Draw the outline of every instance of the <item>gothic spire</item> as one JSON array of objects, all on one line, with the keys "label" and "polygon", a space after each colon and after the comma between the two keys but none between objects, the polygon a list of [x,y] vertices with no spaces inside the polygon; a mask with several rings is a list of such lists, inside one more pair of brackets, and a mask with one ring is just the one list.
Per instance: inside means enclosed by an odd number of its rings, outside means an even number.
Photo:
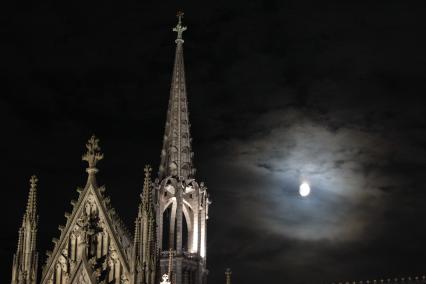
[{"label": "gothic spire", "polygon": [[35,222],[37,218],[37,190],[37,184],[38,180],[36,176],[32,175],[30,179],[30,189],[27,204],[26,211],[24,217],[24,221]]},{"label": "gothic spire", "polygon": [[38,224],[37,208],[36,204],[37,184],[38,179],[34,174],[30,179],[30,187],[26,209],[18,236],[18,244],[16,252],[13,259],[12,276],[12,284],[24,283],[29,284],[34,284],[37,279],[38,254],[36,250],[36,236]]},{"label": "gothic spire", "polygon": [[95,175],[98,171],[97,167],[96,169],[97,162],[103,159],[103,155],[100,151],[101,149],[99,146],[99,139],[94,135],[93,134],[86,144],[87,152],[82,156],[82,160],[87,161],[88,163],[88,169],[87,167],[86,171],[88,174],[88,184],[90,183],[96,186],[96,182]]},{"label": "gothic spire", "polygon": [[168,176],[180,177],[185,178],[192,177],[195,173],[195,169],[193,166],[193,155],[191,145],[190,129],[188,107],[185,79],[183,52],[183,45],[184,41],[182,37],[183,32],[187,29],[182,23],[183,12],[177,14],[178,21],[177,25],[172,29],[177,33],[175,58],[170,92],[170,96],[162,150],[161,155],[161,162],[159,172],[159,178],[162,179]]},{"label": "gothic spire", "polygon": [[154,284],[156,280],[155,275],[157,261],[156,238],[156,228],[154,206],[152,194],[152,186],[151,173],[152,169],[148,164],[144,168],[145,177],[144,182],[143,191],[141,195],[141,202],[139,205],[138,215],[135,222],[135,232],[133,257],[133,261],[136,283],[149,284]]},{"label": "gothic spire", "polygon": [[152,170],[150,166],[148,165],[147,164],[144,168],[144,176],[145,174],[143,190],[142,195],[142,209],[148,212],[151,206],[152,199],[151,196],[151,172]]}]

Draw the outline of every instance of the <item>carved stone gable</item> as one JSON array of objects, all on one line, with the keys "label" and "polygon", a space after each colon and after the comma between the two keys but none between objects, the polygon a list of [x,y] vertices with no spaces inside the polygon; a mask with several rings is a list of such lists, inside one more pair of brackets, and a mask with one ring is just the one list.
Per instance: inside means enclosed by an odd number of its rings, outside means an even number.
[{"label": "carved stone gable", "polygon": [[[83,282],[90,278],[98,283],[103,281],[106,283],[110,283],[114,281],[121,281],[118,283],[125,283],[130,277],[129,261],[132,248],[131,244],[118,228],[119,226],[114,218],[115,214],[113,210],[108,210],[101,194],[97,188],[89,186],[82,193],[79,200],[76,205],[59,240],[56,244],[54,251],[47,263],[46,270],[43,275],[41,283],[52,284],[68,284],[72,278],[73,283],[93,283],[91,282]],[[78,271],[79,277],[75,276]]]},{"label": "carved stone gable", "polygon": [[70,283],[73,284],[93,284],[97,283],[95,278],[97,275],[91,269],[89,265],[85,259],[84,259],[82,260],[81,260],[79,265],[74,274]]}]

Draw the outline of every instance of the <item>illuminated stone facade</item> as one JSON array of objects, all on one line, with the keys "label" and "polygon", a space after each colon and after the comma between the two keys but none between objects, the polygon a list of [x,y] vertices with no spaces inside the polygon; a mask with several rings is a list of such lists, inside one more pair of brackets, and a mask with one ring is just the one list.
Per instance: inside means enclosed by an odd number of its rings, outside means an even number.
[{"label": "illuminated stone facade", "polygon": [[171,279],[173,283],[205,283],[207,274],[206,265],[206,242],[208,211],[209,201],[206,186],[202,183],[198,183],[195,177],[195,169],[193,165],[193,155],[192,151],[184,68],[182,32],[187,28],[182,26],[180,14],[178,24],[174,29],[178,35],[176,41],[176,52],[170,94],[169,106],[167,114],[159,174],[154,186],[156,190],[158,203],[157,220],[158,227],[157,238],[162,241],[158,243],[160,254],[160,266],[162,274],[167,270],[169,248],[175,249],[176,255],[173,259],[175,269]]},{"label": "illuminated stone facade", "polygon": [[134,236],[128,231],[112,206],[103,186],[98,186],[96,179],[98,161],[103,159],[98,139],[93,135],[86,144],[87,149],[82,159],[88,163],[87,171],[88,175],[86,186],[78,189],[79,197],[71,202],[73,209],[71,213],[64,213],[67,220],[66,225],[58,227],[61,232],[58,239],[53,238],[54,250],[46,252],[47,258],[40,277],[38,277],[38,256],[36,248],[36,237],[38,220],[36,204],[36,178],[32,177],[27,207],[19,234],[17,251],[13,258],[12,277],[11,284],[87,284],[101,283],[128,284],[152,284],[169,279],[172,284],[205,284],[207,279],[206,256],[207,225],[209,200],[205,184],[196,182],[193,164],[183,57],[183,44],[182,33],[187,29],[182,24],[182,14],[178,14],[179,22],[173,30],[177,32],[176,51],[160,166],[157,179],[152,180],[150,167],[146,165],[144,184],[135,225]]}]

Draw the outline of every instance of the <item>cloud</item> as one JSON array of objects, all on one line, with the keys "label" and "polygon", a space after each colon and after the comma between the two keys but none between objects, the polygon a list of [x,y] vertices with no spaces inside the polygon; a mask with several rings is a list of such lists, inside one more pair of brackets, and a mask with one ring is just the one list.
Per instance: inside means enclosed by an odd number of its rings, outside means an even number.
[{"label": "cloud", "polygon": [[[407,216],[407,208],[419,215],[416,199],[406,192],[417,192],[410,177],[418,176],[424,167],[419,159],[424,154],[415,139],[409,143],[403,138],[412,132],[412,127],[402,127],[393,132],[387,132],[382,129],[392,129],[389,125],[397,125],[398,120],[379,120],[382,125],[365,123],[364,114],[355,115],[357,111],[343,112],[330,101],[327,112],[319,111],[314,108],[289,106],[269,111],[257,116],[248,127],[244,136],[235,135],[232,139],[217,141],[215,153],[210,152],[201,172],[208,172],[206,179],[212,189],[213,203],[211,213],[215,222],[209,222],[209,239],[211,260],[224,259],[239,273],[242,281],[253,281],[254,277],[269,274],[265,278],[286,280],[290,283],[305,283],[302,281],[335,281],[353,278],[366,278],[366,271],[372,271],[375,278],[387,274],[388,268],[383,259],[389,256],[390,248],[396,256],[407,252],[396,250],[397,242],[403,243],[421,233],[421,229],[411,230],[412,234],[394,235],[389,239],[389,231],[399,230],[401,224],[412,220],[401,221],[398,216]],[[308,198],[301,198],[298,193],[300,182],[306,180],[311,184],[312,192]],[[263,272],[250,274],[250,278],[243,273],[248,270]],[[394,213],[397,207],[399,213]]]},{"label": "cloud", "polygon": [[[244,139],[234,139],[226,144],[228,157],[220,157],[226,162],[227,172],[234,176],[228,179],[241,181],[237,186],[231,182],[227,187],[227,191],[239,202],[235,205],[243,223],[245,219],[249,219],[266,232],[283,235],[283,237],[304,240],[320,240],[353,241],[365,236],[366,229],[380,218],[387,201],[383,189],[397,186],[400,181],[384,175],[383,170],[389,163],[388,157],[392,150],[391,145],[375,132],[350,127],[330,128],[326,119],[305,113],[301,110],[288,108],[270,112],[259,117],[253,127],[251,137]],[[301,181],[308,181],[312,188],[312,194],[303,200],[298,194],[298,187]]]}]

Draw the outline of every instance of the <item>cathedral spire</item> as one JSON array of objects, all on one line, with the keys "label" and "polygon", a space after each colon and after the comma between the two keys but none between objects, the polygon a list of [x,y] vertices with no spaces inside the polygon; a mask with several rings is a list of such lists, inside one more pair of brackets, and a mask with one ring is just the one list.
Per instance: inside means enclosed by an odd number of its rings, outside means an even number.
[{"label": "cathedral spire", "polygon": [[36,250],[36,236],[38,224],[37,208],[36,204],[37,184],[38,179],[34,174],[30,179],[30,187],[26,210],[23,218],[22,225],[19,231],[18,243],[17,250],[13,258],[12,277],[12,284],[24,283],[25,284],[35,284],[37,278],[38,254]]},{"label": "cathedral spire", "polygon": [[24,221],[28,220],[30,222],[36,222],[37,216],[36,217],[37,209],[37,195],[36,197],[37,191],[37,184],[38,180],[36,176],[32,175],[30,179],[30,189],[27,203],[26,212],[24,216]]},{"label": "cathedral spire", "polygon": [[142,209],[146,211],[144,212],[148,212],[150,209],[152,200],[151,193],[151,182],[152,184],[151,177],[151,172],[152,170],[150,166],[148,165],[147,164],[144,168],[144,174],[145,178],[144,179],[144,183],[142,195]]},{"label": "cathedral spire", "polygon": [[152,194],[152,186],[151,173],[152,169],[148,164],[144,168],[144,182],[143,191],[141,195],[141,201],[139,205],[138,215],[135,222],[134,252],[133,259],[136,283],[145,284],[154,284],[156,280],[157,260],[156,237],[155,209]]},{"label": "cathedral spire", "polygon": [[97,162],[103,159],[103,155],[100,151],[101,149],[99,146],[99,139],[94,135],[93,134],[86,144],[87,152],[82,156],[82,160],[87,161],[88,163],[88,169],[87,167],[86,171],[88,174],[88,179],[87,184],[91,184],[95,186],[97,186],[96,182],[95,175],[98,171],[97,167],[96,169]]},{"label": "cathedral spire", "polygon": [[[169,102],[158,177],[154,183],[156,203],[156,217],[160,272],[162,276],[162,283],[185,284],[197,284],[206,283],[208,271],[206,265],[207,220],[209,203],[207,189],[203,183],[196,182],[191,142],[187,95],[186,91],[183,52],[183,39],[182,34],[186,29],[182,22],[183,13],[178,13],[178,22],[173,30],[177,33],[175,58],[172,77]],[[166,252],[170,248],[176,253],[174,258],[166,259],[173,256],[171,252]],[[173,273],[167,271],[173,267]]]},{"label": "cathedral spire", "polygon": [[188,107],[185,79],[183,52],[183,45],[184,41],[182,37],[183,32],[187,29],[182,23],[183,12],[177,12],[178,24],[172,29],[177,33],[175,58],[171,86],[169,104],[162,150],[161,155],[161,162],[159,172],[159,178],[162,179],[168,176],[187,178],[192,177],[195,173],[195,169],[193,166],[193,155],[191,145],[190,129]]}]

